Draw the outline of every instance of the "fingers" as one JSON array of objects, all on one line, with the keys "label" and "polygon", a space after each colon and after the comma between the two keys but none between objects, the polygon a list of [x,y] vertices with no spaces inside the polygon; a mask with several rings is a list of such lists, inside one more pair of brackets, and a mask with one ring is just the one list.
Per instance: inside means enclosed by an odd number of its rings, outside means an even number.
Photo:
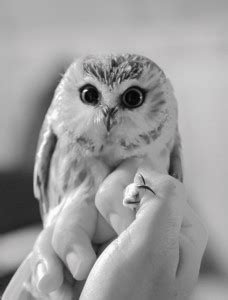
[{"label": "fingers", "polygon": [[96,259],[96,256],[91,243],[92,238],[96,227],[97,213],[95,206],[86,192],[82,192],[75,195],[69,195],[69,199],[65,201],[66,204],[63,208],[56,222],[52,239],[52,245],[55,251],[68,268],[75,279],[82,280],[86,278]]},{"label": "fingers", "polygon": [[[62,300],[66,300],[79,299],[74,297],[76,297],[76,296],[74,292],[73,286],[70,284],[65,280],[63,284],[62,284],[60,288],[55,291],[51,293],[47,299]],[[43,299],[42,297],[41,299]]]},{"label": "fingers", "polygon": [[197,249],[199,253],[200,259],[201,259],[206,247],[208,239],[208,233],[204,225],[197,214],[196,213],[186,201],[186,203],[184,213],[183,224],[182,222],[181,232]]},{"label": "fingers", "polygon": [[16,300],[20,300],[24,299],[25,300],[29,300],[31,299],[29,293],[25,290],[24,285],[25,282],[29,282],[31,278],[31,274],[30,263],[31,253],[23,262],[15,273],[7,287],[2,296],[2,300],[9,300],[13,299]]},{"label": "fingers", "polygon": [[[129,164],[125,164],[119,173],[119,169],[115,170],[104,182],[99,193],[97,195],[96,201],[98,208],[106,219],[116,230],[119,235],[118,240],[118,245],[121,245],[121,252],[128,253],[128,257],[133,257],[137,251],[140,257],[147,257],[148,251],[150,257],[153,256],[157,268],[160,268],[162,264],[168,264],[169,270],[175,276],[179,258],[179,238],[180,230],[183,218],[184,204],[186,200],[186,194],[182,183],[170,176],[151,171],[151,169],[144,168],[139,170],[137,168],[137,164],[133,167]],[[145,181],[145,185],[149,186],[153,191],[149,189],[141,189],[139,197],[141,199],[139,207],[136,214],[131,210],[124,207],[122,203],[123,196],[123,192],[126,186],[133,181],[133,177],[135,173],[134,182],[141,181],[141,174]],[[160,257],[167,257],[165,261]],[[115,213],[115,219],[112,218]]]},{"label": "fingers", "polygon": [[176,276],[178,282],[181,287],[182,285],[183,293],[186,298],[190,297],[194,288],[197,283],[198,278],[199,274],[202,257],[206,246],[206,243],[204,249],[196,247],[185,235],[181,233],[179,239],[180,243],[179,254],[179,261],[177,269]]},{"label": "fingers", "polygon": [[[163,210],[167,215],[167,223],[171,219],[178,224],[178,227],[180,227],[183,217],[184,208],[186,200],[186,193],[183,184],[169,175],[165,175],[151,171],[143,170],[139,173],[142,174],[145,180],[147,186],[153,190],[151,192],[149,188],[142,191],[140,196],[141,200],[139,209],[136,215],[136,220],[140,221],[141,218],[150,218],[153,223],[153,217],[158,214],[163,213]],[[137,173],[134,180],[137,180],[138,175]],[[144,208],[147,207],[147,209]]]},{"label": "fingers", "polygon": [[185,280],[190,282],[190,280],[196,282],[199,272],[201,261],[207,244],[208,238],[208,234],[204,226],[197,215],[190,206],[186,202],[185,214],[182,225],[180,233],[180,258],[178,267],[177,272],[177,276],[181,281]]},{"label": "fingers", "polygon": [[128,252],[137,251],[132,248],[139,249],[137,253],[141,253],[141,257],[153,257],[154,268],[161,269],[165,268],[167,273],[174,277],[175,275],[179,260],[179,238],[180,230],[183,218],[183,204],[186,200],[186,195],[182,184],[177,180],[168,175],[164,175],[153,172],[146,172],[142,170],[140,173],[144,176],[147,185],[151,187],[154,193],[149,190],[145,190],[142,196],[139,208],[136,214],[136,220],[125,230],[126,234],[119,237],[121,242],[121,245],[126,246],[130,243],[131,245]]},{"label": "fingers", "polygon": [[[123,206],[123,194],[126,187],[134,181],[137,182],[142,182],[141,175],[145,181],[145,185],[149,186],[150,189],[140,189],[140,207],[136,215],[136,222],[140,221],[142,216],[142,223],[152,226],[144,222],[144,213],[149,220],[152,220],[151,211],[152,209],[156,215],[156,211],[163,206],[168,206],[173,207],[173,219],[179,215],[178,223],[179,229],[181,224],[183,207],[181,203],[183,198],[185,198],[185,193],[182,184],[177,180],[167,175],[165,175],[152,171],[149,167],[145,166],[138,168],[138,162],[133,160],[128,160],[107,177],[101,186],[96,196],[96,205],[101,214],[102,214],[108,223],[112,225],[115,230],[119,234],[129,226],[135,218],[135,213],[131,210]],[[148,212],[144,208],[146,203],[152,206]],[[152,189],[155,194],[149,190]]]},{"label": "fingers", "polygon": [[[110,175],[106,179],[101,186],[96,197],[96,204],[98,209],[107,221],[115,229],[119,236],[114,245],[121,250],[119,253],[126,258],[135,257],[142,261],[145,269],[148,267],[144,263],[150,259],[153,266],[152,271],[157,270],[165,270],[165,277],[174,280],[178,280],[180,284],[185,290],[182,295],[189,295],[197,279],[201,261],[207,242],[207,233],[199,219],[187,203],[187,195],[183,184],[171,176],[162,174],[152,171],[150,167],[144,166],[137,169],[137,164],[128,163],[123,164]],[[140,204],[135,216],[131,210],[122,205],[123,193],[127,185],[133,182],[133,177],[136,172],[134,182],[137,183],[142,175],[144,180],[143,184],[150,187],[150,189],[140,189]]]},{"label": "fingers", "polygon": [[127,185],[131,183],[137,170],[138,164],[137,160],[131,159],[132,160],[127,160],[122,164],[112,173],[106,178],[100,187],[96,195],[95,202],[98,209],[101,214],[106,220],[113,228],[119,235],[127,227],[131,224],[135,217],[133,211],[128,208],[124,207],[122,202],[123,200],[123,192]]},{"label": "fingers", "polygon": [[[159,232],[159,228],[161,228],[160,236],[166,239],[165,245],[160,248],[164,250],[166,245],[177,245],[177,242],[180,242],[180,254],[178,260],[177,276],[183,280],[189,280],[190,284],[196,281],[199,273],[200,264],[205,250],[208,238],[208,235],[206,230],[199,218],[187,202],[187,195],[183,184],[177,180],[167,175],[163,175],[152,171],[144,167],[141,172],[145,177],[148,185],[149,183],[157,196],[153,197],[153,193],[146,191],[142,198],[141,205],[137,214],[136,215],[136,219],[132,227],[139,228],[145,232],[151,227],[155,228],[157,233]],[[151,230],[151,236],[153,236],[153,230]]]},{"label": "fingers", "polygon": [[33,275],[33,280],[38,290],[44,293],[49,293],[55,290],[61,286],[63,281],[63,267],[62,263],[54,251],[51,241],[52,240],[53,230],[54,226],[51,226],[44,229],[39,236],[34,246],[33,253],[31,257],[31,267]]},{"label": "fingers", "polygon": [[33,279],[38,289],[44,293],[49,293],[59,288],[63,282],[63,261],[68,268],[75,279],[81,280],[86,278],[96,259],[95,253],[91,244],[91,240],[96,226],[97,213],[94,204],[83,197],[78,197],[78,194],[76,199],[72,197],[64,202],[66,203],[58,217],[55,223],[47,227],[43,230],[35,244],[32,259],[31,265],[33,273]]},{"label": "fingers", "polygon": [[58,289],[62,286],[65,271],[63,263],[64,262],[74,278],[78,280],[81,280],[86,278],[96,259],[96,256],[91,243],[92,236],[96,227],[97,213],[94,203],[91,201],[91,197],[85,191],[81,191],[81,194],[73,195],[69,195],[69,199],[66,199],[65,203],[54,222],[50,222],[48,226],[43,230],[36,241],[31,259],[31,265],[33,276],[33,280],[38,290],[45,294],[47,294]]}]

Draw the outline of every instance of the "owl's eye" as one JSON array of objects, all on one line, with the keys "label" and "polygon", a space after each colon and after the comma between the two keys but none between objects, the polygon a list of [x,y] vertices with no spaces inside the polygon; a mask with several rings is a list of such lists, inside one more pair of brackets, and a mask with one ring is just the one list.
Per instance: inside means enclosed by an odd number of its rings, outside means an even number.
[{"label": "owl's eye", "polygon": [[132,109],[138,107],[143,104],[145,96],[145,95],[144,91],[137,87],[132,87],[127,90],[126,90],[122,96],[122,97],[121,101],[123,106],[127,108]]},{"label": "owl's eye", "polygon": [[94,105],[98,104],[98,103],[100,99],[100,94],[96,87],[95,87],[92,85],[84,85],[80,90],[80,97],[82,101],[83,102],[87,104]]}]

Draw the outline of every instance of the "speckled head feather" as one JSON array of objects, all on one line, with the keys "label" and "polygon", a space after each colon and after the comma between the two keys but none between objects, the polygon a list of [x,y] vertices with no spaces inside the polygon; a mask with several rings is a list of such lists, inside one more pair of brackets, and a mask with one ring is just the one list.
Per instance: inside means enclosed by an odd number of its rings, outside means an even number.
[{"label": "speckled head feather", "polygon": [[154,68],[155,68],[161,72],[161,76],[165,76],[162,70],[154,62],[147,58],[143,56],[132,54],[125,54],[121,55],[86,56],[83,60],[83,70],[85,74],[94,77],[99,81],[111,87],[121,83],[126,80],[135,79],[139,79],[145,70],[152,75]]}]

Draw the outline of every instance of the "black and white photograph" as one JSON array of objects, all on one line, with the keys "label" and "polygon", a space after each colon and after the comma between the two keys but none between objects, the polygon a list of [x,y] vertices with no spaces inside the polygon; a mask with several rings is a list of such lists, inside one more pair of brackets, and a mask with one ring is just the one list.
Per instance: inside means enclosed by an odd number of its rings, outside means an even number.
[{"label": "black and white photograph", "polygon": [[228,158],[228,4],[227,0],[171,1],[140,0],[92,1],[84,0],[54,1],[0,0],[0,255],[0,300],[224,300],[228,299]]}]

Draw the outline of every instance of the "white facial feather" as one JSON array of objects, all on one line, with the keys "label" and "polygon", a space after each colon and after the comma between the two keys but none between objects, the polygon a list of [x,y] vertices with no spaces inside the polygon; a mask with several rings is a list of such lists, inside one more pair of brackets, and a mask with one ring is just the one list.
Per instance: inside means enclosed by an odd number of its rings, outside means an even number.
[{"label": "white facial feather", "polygon": [[[139,156],[148,155],[152,157],[157,157],[167,144],[173,144],[174,139],[177,126],[177,105],[171,84],[160,68],[149,60],[144,58],[138,57],[135,61],[139,60],[140,76],[135,76],[130,73],[132,77],[127,78],[127,72],[131,71],[133,67],[128,60],[123,58],[121,63],[111,70],[109,65],[112,57],[108,56],[99,61],[97,57],[92,61],[93,65],[88,67],[91,73],[85,72],[83,68],[83,64],[86,58],[73,63],[65,75],[57,91],[53,103],[52,118],[56,120],[53,124],[58,135],[61,137],[65,135],[65,139],[74,139],[81,138],[90,140],[94,147],[90,148],[83,149],[83,145],[77,145],[77,150],[87,154],[105,156],[113,152],[113,160],[119,161],[129,156]],[[126,109],[120,108],[117,113],[115,119],[115,124],[108,134],[103,119],[103,115],[101,111],[101,106],[106,105],[112,108],[119,103],[121,95],[131,86],[136,86],[146,90],[146,95],[144,103],[140,106],[134,109]],[[86,104],[81,101],[79,91],[80,87],[87,84],[94,85],[101,95],[100,105],[94,106]],[[109,76],[117,80],[107,84],[108,77],[108,71],[113,72]]]}]

